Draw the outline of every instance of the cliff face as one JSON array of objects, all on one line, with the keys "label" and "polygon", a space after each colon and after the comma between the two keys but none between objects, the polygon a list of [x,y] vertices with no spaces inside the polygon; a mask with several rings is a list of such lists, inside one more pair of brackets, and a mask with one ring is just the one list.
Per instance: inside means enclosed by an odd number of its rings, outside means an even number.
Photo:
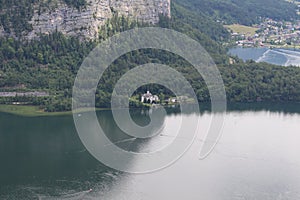
[{"label": "cliff face", "polygon": [[[48,34],[56,30],[70,36],[77,36],[92,39],[97,37],[99,26],[103,25],[106,21],[108,19],[112,17],[113,13],[117,11],[120,15],[128,16],[138,20],[150,23],[157,23],[159,20],[159,15],[162,14],[167,16],[171,16],[170,9],[170,0],[87,0],[87,5],[79,9],[68,5],[62,0],[55,0],[48,4],[47,7],[43,7],[39,4],[34,4],[34,12],[33,16],[29,22],[32,26],[33,30],[23,34],[25,38],[30,39],[36,38],[39,33]],[[3,28],[0,26],[0,35],[3,34]]]}]

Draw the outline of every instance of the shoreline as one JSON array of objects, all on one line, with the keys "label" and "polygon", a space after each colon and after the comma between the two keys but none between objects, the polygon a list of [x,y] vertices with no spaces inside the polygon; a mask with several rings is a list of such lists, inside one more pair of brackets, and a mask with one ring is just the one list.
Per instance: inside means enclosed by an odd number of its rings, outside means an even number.
[{"label": "shoreline", "polygon": [[300,46],[293,47],[293,46],[276,45],[272,45],[258,46],[242,46],[234,45],[230,45],[229,44],[228,49],[237,48],[259,48],[274,49],[284,49],[289,50],[300,51]]},{"label": "shoreline", "polygon": [[[9,114],[17,116],[26,117],[39,117],[72,116],[73,112],[72,111],[52,112],[46,112],[40,109],[39,106],[25,105],[10,105],[0,104],[0,114]],[[260,102],[227,102],[227,111],[237,110],[244,109],[256,110],[259,108],[264,110],[268,110],[273,107],[278,109],[274,109],[278,111],[290,113],[290,112],[295,113],[300,113],[300,107],[298,111],[297,109],[296,111],[294,107],[291,111],[289,108],[291,106],[299,106],[300,102],[273,102],[264,101]],[[92,109],[83,109],[75,111],[77,113],[87,112],[92,110],[94,109],[90,108]],[[96,111],[104,111],[111,110],[110,108],[95,108]],[[203,111],[206,111],[205,107],[211,105],[208,103],[201,103]]]},{"label": "shoreline", "polygon": [[12,105],[0,104],[0,113],[4,113],[11,114],[19,116],[29,117],[33,117],[52,116],[72,115],[72,111],[58,112],[46,112],[40,109],[39,106],[25,105]]},{"label": "shoreline", "polygon": [[[27,105],[12,105],[0,104],[0,114],[3,113],[10,114],[18,116],[29,117],[41,117],[46,116],[44,117],[53,116],[68,116],[73,114],[73,112],[71,111],[53,112],[46,112],[40,109],[39,106]],[[96,111],[105,110],[109,110],[109,108],[96,108]],[[87,110],[78,110],[81,112],[85,112],[89,110]]]}]

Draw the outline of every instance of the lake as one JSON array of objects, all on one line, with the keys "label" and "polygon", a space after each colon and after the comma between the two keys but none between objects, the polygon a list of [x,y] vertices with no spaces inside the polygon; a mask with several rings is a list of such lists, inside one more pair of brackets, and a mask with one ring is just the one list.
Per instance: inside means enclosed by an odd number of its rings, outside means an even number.
[{"label": "lake", "polygon": [[[206,159],[200,160],[198,154],[211,118],[219,113],[212,113],[205,107],[200,109],[201,113],[193,113],[193,106],[188,113],[180,114],[177,109],[170,110],[165,118],[170,127],[164,127],[162,131],[170,130],[177,124],[177,120],[181,117],[192,121],[196,118],[200,118],[200,125],[196,140],[182,158],[169,167],[154,173],[134,175],[116,171],[104,166],[90,155],[82,144],[76,132],[72,116],[38,117],[24,117],[0,113],[0,199],[66,199],[141,200],[165,199],[180,200],[184,199],[193,200],[203,199],[208,200],[255,200],[259,199],[268,200],[300,200],[300,134],[299,130],[300,114],[300,104],[262,104],[235,104],[229,106],[221,138],[214,150]],[[111,111],[99,111],[97,115],[100,122],[108,133],[108,137],[122,149],[138,149],[142,151],[147,151],[172,142],[173,137],[167,137],[163,134],[147,140],[125,140],[129,136],[124,136],[113,120]],[[135,110],[131,113],[133,119],[139,124],[144,125],[150,122],[147,111]],[[134,159],[127,162],[134,166],[138,164]],[[87,192],[91,188],[93,192]]]},{"label": "lake", "polygon": [[236,47],[229,50],[229,54],[237,56],[245,61],[248,60],[253,60],[257,62],[266,62],[272,64],[284,66],[288,66],[292,65],[296,66],[300,66],[300,51],[298,50],[281,49],[277,48],[273,49],[265,48],[250,48]]}]

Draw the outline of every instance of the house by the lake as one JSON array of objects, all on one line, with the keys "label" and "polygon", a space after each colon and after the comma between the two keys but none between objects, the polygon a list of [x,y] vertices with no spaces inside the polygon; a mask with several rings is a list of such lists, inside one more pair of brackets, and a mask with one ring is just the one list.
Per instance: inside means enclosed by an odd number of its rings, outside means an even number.
[{"label": "house by the lake", "polygon": [[141,102],[146,103],[152,103],[150,104],[154,103],[158,103],[160,100],[158,96],[157,95],[153,95],[149,92],[151,91],[147,91],[147,93],[143,94],[141,97]]}]

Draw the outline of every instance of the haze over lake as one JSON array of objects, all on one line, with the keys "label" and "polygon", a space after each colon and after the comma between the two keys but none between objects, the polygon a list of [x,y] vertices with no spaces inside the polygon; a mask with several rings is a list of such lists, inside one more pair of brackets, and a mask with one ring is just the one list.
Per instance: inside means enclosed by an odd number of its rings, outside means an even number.
[{"label": "haze over lake", "polygon": [[[212,116],[216,114],[204,110],[200,113],[192,113],[193,107],[190,113],[181,114],[171,111],[165,119],[172,126],[164,127],[163,134],[149,140],[128,140],[118,128],[114,122],[110,111],[101,111],[97,113],[99,120],[104,126],[111,140],[118,143],[119,147],[129,150],[151,151],[172,142],[172,129],[178,122],[181,116],[191,120],[200,117],[201,124],[196,140],[190,149],[180,160],[170,167],[155,173],[140,175],[132,175],[116,171],[103,166],[88,153],[78,137],[74,127],[72,116],[42,117],[23,117],[0,113],[0,157],[2,161],[0,167],[0,199],[68,199],[141,200],[165,199],[180,200],[184,199],[195,200],[230,200],[249,199],[278,200],[283,199],[300,200],[300,158],[298,154],[300,150],[300,138],[299,127],[300,115],[298,104],[284,105],[280,104],[271,106],[259,104],[249,104],[247,105],[233,106],[232,110],[227,113],[222,137],[212,154],[204,160],[199,160],[199,151]],[[136,110],[132,113],[132,118],[140,124],[147,124],[149,120],[146,111]],[[135,165],[140,164],[134,160],[130,160],[129,163]],[[92,193],[87,191],[92,188]]]}]

